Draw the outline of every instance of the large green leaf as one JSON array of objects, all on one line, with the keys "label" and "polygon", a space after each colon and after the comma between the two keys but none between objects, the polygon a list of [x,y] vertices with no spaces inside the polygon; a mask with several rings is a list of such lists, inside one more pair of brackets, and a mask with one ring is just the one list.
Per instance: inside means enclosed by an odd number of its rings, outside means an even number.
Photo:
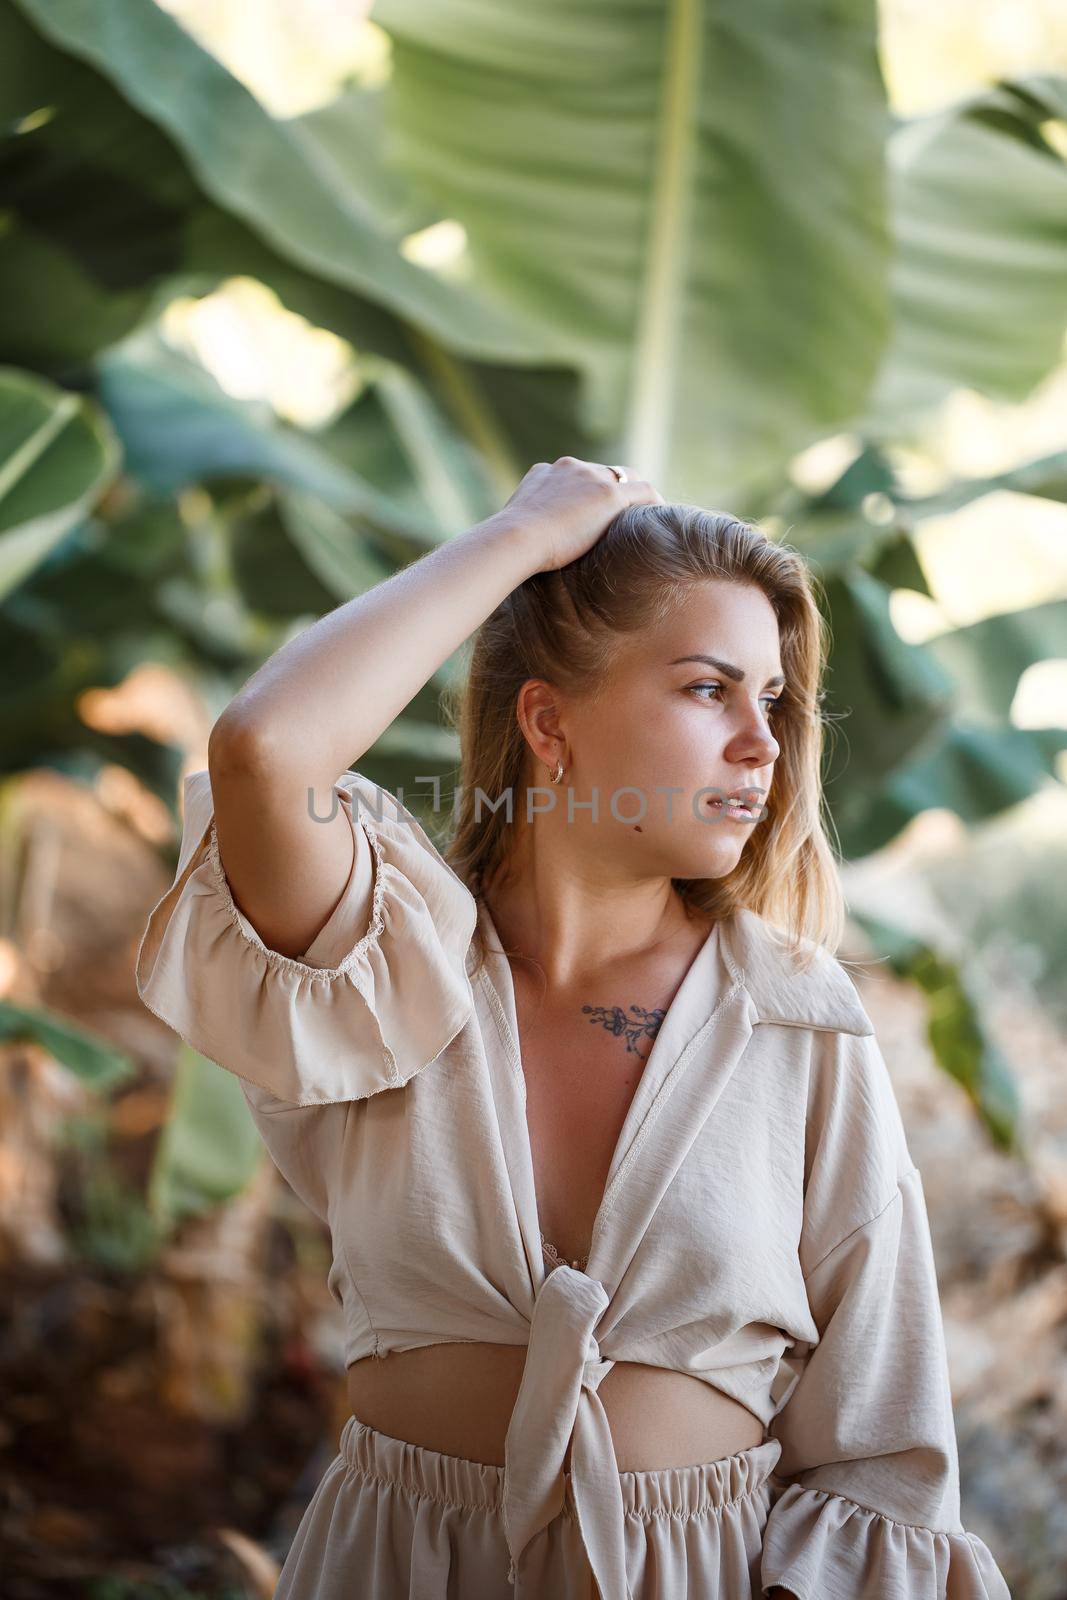
[{"label": "large green leaf", "polygon": [[[960,713],[995,724],[1007,720],[1022,673],[1039,661],[1067,657],[1067,599],[997,614],[928,639],[925,646],[952,675],[956,685],[957,705]],[[1067,722],[1067,705],[1062,719]]]},{"label": "large green leaf", "polygon": [[[211,673],[230,684],[252,648],[234,631],[228,645],[208,599],[214,598],[209,577],[198,572],[199,543],[173,504],[125,495],[118,497],[109,522],[94,516],[70,530],[36,569],[6,599],[3,607],[4,671],[0,679],[0,770],[11,772],[46,764],[89,783],[104,765],[121,764],[170,806],[183,760],[182,750],[164,746],[138,732],[118,733],[95,727],[81,715],[80,700],[87,690],[114,687],[147,658],[200,672],[200,692],[209,704],[220,695],[220,708],[233,690],[214,689]],[[188,597],[189,622],[182,624],[181,597]]]},{"label": "large green leaf", "polygon": [[927,1036],[938,1065],[956,1080],[971,1100],[996,1146],[1019,1153],[1021,1103],[1013,1071],[988,1029],[979,990],[966,965],[906,928],[851,907],[850,914],[866,930],[879,956],[884,956],[897,974],[919,985],[927,999]]},{"label": "large green leaf", "polygon": [[[393,78],[384,90],[351,89],[325,110],[279,123],[167,15],[136,0],[18,0],[45,36],[92,63],[180,145],[205,192],[304,269],[380,302],[448,351],[495,362],[575,366],[583,378],[581,424],[679,498],[738,502],[791,452],[859,409],[870,386],[888,329],[886,277],[890,245],[884,205],[883,143],[888,128],[872,0],[842,0],[831,14],[813,0],[685,0],[672,7],[655,0],[620,11],[601,0],[546,4],[530,15],[501,0],[462,0],[444,9],[421,0],[380,0],[374,18],[394,39]],[[418,267],[399,248],[406,232],[447,217],[463,224],[470,253],[451,273]]]},{"label": "large green leaf", "polygon": [[885,272],[889,245],[883,212],[882,140],[888,127],[875,47],[875,8],[847,0],[830,18],[821,6],[700,0],[670,6],[654,1],[620,10],[599,0],[541,5],[535,20],[501,0],[465,0],[444,10],[424,0],[379,0],[373,15],[393,38],[394,66],[388,124],[394,160],[442,215],[458,217],[467,231],[474,281],[537,325],[544,353],[575,361],[587,382],[582,421],[677,498],[736,501],[792,450],[847,413],[866,393],[886,331]]},{"label": "large green leaf", "polygon": [[280,520],[295,550],[299,551],[306,566],[337,599],[346,600],[367,591],[392,574],[393,567],[356,535],[349,521],[341,514],[312,494],[291,490],[279,498]]},{"label": "large green leaf", "polygon": [[147,311],[154,276],[184,266],[182,232],[184,210],[203,201],[180,156],[156,126],[136,114],[106,79],[46,41],[9,0],[0,0],[0,124],[3,128],[3,212],[0,221],[0,345],[9,360],[48,374],[60,383],[76,382],[81,365],[95,350],[121,336]]},{"label": "large green leaf", "polygon": [[851,565],[831,576],[825,584],[832,638],[827,710],[833,725],[825,778],[836,822],[845,827],[858,807],[861,811],[886,777],[946,724],[952,712],[954,689],[952,677],[931,655],[906,643],[895,630],[889,611],[890,591],[867,571]]},{"label": "large green leaf", "polygon": [[861,426],[885,436],[915,430],[919,419],[959,384],[1003,400],[1022,401],[1059,362],[1067,319],[1067,161],[1044,136],[1042,123],[1067,119],[1067,77],[1037,74],[999,83],[941,111],[907,121],[893,132],[888,148],[892,226],[897,248],[892,279],[894,334]]},{"label": "large green leaf", "polygon": [[[1027,462],[996,476],[957,481],[931,496],[910,497],[901,493],[881,449],[871,442],[825,492],[807,496],[794,487],[779,497],[774,512],[785,520],[788,540],[804,551],[823,581],[831,626],[828,711],[834,724],[827,760],[827,791],[839,840],[846,856],[863,855],[888,843],[919,811],[947,806],[969,821],[984,821],[1054,780],[1064,729],[1018,729],[1007,720],[1022,672],[1038,661],[1067,655],[1067,602],[1058,601],[987,618],[911,646],[897,634],[890,615],[891,590],[901,587],[930,592],[915,544],[916,526],[926,517],[954,511],[997,488],[1061,498],[1066,483],[1062,453]],[[890,507],[890,518],[869,519],[867,497]]]},{"label": "large green leaf", "polygon": [[1067,746],[1067,728],[1023,729],[1009,725],[999,728],[958,718],[947,725],[935,741],[872,789],[866,790],[854,782],[845,789],[843,802],[835,809],[835,823],[844,857],[861,857],[890,843],[914,817],[931,808],[952,809],[965,823],[978,824],[1031,797],[1040,787],[1056,783],[1057,757]]},{"label": "large green leaf", "polygon": [[170,1230],[186,1217],[206,1212],[241,1192],[264,1157],[263,1146],[236,1076],[226,1072],[181,1042],[178,1049],[170,1110],[156,1151],[148,1189],[150,1211],[162,1234]]},{"label": "large green leaf", "polygon": [[131,1076],[134,1070],[131,1058],[102,1037],[56,1013],[0,999],[0,1041],[7,1043],[25,1039],[37,1042],[95,1093],[108,1091]]},{"label": "large green leaf", "polygon": [[403,184],[385,162],[378,91],[362,91],[347,99],[347,127],[317,113],[320,129],[328,119],[329,139],[310,119],[277,120],[165,10],[142,0],[18,0],[19,7],[45,38],[93,66],[119,86],[132,105],[167,134],[182,151],[203,192],[259,232],[276,250],[325,279],[369,294],[471,353],[493,348],[533,357],[533,340],[509,314],[403,258],[395,248],[402,232],[431,218],[407,200]]},{"label": "large green leaf", "polygon": [[243,273],[273,287],[286,305],[359,346],[394,361],[419,363],[419,345],[395,315],[351,290],[307,273],[288,255],[278,255],[261,235],[210,201],[171,136],[127,98],[105,73],[44,38],[11,0],[0,0],[0,117],[8,135],[4,147],[4,209],[0,222],[0,346],[12,360],[62,381],[178,294],[206,294],[227,277]]},{"label": "large green leaf", "polygon": [[36,375],[8,366],[0,369],[0,599],[25,578],[84,516],[117,472],[121,456],[118,440],[108,419],[92,399],[64,391]]},{"label": "large green leaf", "polygon": [[128,469],[156,495],[172,494],[189,485],[238,474],[314,493],[327,504],[362,521],[369,529],[387,529],[427,549],[437,541],[434,521],[423,507],[406,510],[317,445],[313,436],[280,422],[266,402],[251,402],[230,397],[201,365],[169,347],[154,330],[143,329],[101,355],[94,362],[98,392],[122,438]]},{"label": "large green leaf", "polygon": [[145,313],[151,302],[151,284],[130,292],[110,293],[83,270],[74,257],[51,239],[20,222],[9,212],[7,221],[0,224],[0,345],[9,360],[59,380],[80,369],[98,349],[122,337]]},{"label": "large green leaf", "polygon": [[[354,344],[366,373],[369,351],[380,356],[376,386],[389,391],[394,429],[405,438],[404,484],[391,486],[400,497],[422,497],[412,514],[431,508],[446,526],[466,526],[489,514],[510,492],[526,461],[574,447],[573,402],[544,405],[532,382],[513,414],[514,445],[494,419],[494,389],[508,374],[504,368],[489,381],[464,362],[351,288],[317,278],[204,195],[181,150],[99,70],[46,40],[9,0],[0,0],[0,111],[10,135],[3,147],[5,208],[0,219],[0,345],[13,361],[80,388],[92,382],[91,357],[157,315],[175,296],[207,294],[232,275],[253,276],[271,287],[287,307]],[[457,457],[460,447],[419,386],[397,363],[408,364],[470,432],[481,453]],[[364,460],[379,441],[363,406],[358,432],[336,423],[319,440],[340,439],[349,450],[366,434],[366,448],[353,452]],[[367,466],[368,481],[379,482],[380,451]],[[418,412],[418,435],[408,419]]]},{"label": "large green leaf", "polygon": [[894,501],[897,509],[905,514],[912,523],[927,517],[947,515],[986,495],[997,492],[1021,493],[1055,501],[1067,501],[1067,451],[1061,451],[1023,462],[996,474],[954,480],[929,495],[909,496],[895,490]]}]

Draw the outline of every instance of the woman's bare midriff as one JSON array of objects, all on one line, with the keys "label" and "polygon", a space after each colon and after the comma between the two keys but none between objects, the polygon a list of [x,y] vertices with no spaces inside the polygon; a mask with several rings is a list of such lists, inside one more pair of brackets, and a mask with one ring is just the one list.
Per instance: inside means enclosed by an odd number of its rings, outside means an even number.
[{"label": "woman's bare midriff", "polygon": [[[452,1342],[356,1361],[347,1370],[348,1405],[357,1419],[381,1433],[441,1453],[495,1466],[504,1466],[504,1441],[522,1376],[527,1347],[487,1343]],[[637,1471],[706,1464],[763,1442],[764,1425],[748,1408],[693,1376],[643,1364],[618,1362],[597,1389],[608,1418],[620,1471]]]}]

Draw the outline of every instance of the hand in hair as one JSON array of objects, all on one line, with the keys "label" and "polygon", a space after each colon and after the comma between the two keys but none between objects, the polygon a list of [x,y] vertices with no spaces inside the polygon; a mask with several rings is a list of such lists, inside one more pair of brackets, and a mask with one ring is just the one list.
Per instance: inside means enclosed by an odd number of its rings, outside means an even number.
[{"label": "hand in hair", "polygon": [[536,571],[553,571],[579,558],[597,542],[615,516],[630,505],[640,503],[665,503],[663,496],[626,466],[627,481],[620,483],[608,466],[567,456],[560,457],[553,463],[537,462],[525,475],[499,515],[524,525],[537,553],[544,552]]}]

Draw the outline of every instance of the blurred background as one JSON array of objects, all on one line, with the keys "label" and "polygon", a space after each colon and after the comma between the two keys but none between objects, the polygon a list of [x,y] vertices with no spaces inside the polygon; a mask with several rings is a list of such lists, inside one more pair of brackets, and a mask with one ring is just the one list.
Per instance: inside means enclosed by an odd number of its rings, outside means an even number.
[{"label": "blurred background", "polygon": [[[1067,14],[1057,0],[792,0],[787,12],[747,0],[694,0],[687,6],[548,0],[524,10],[505,0],[0,0],[0,1542],[5,1600],[265,1598],[346,1416],[340,1311],[327,1292],[328,1240],[265,1156],[237,1082],[183,1045],[138,1002],[133,965],[145,920],[175,872],[182,776],[205,766],[209,727],[261,661],[317,617],[499,508],[532,462],[564,454],[632,462],[664,495],[751,517],[804,551],[824,585],[832,636],[826,786],[851,915],[846,946],[893,1075],[930,1210],[953,1378],[966,1525],[989,1543],[1018,1600],[1067,1598]],[[458,651],[359,766],[418,812],[427,772],[460,780],[439,693],[466,665]]]}]

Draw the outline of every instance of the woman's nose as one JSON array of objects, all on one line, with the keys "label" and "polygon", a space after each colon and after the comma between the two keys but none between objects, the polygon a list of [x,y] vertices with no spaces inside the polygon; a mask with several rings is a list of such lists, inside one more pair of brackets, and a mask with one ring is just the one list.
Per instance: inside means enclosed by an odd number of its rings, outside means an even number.
[{"label": "woman's nose", "polygon": [[734,742],[734,747],[730,753],[734,760],[745,760],[755,766],[763,766],[772,763],[780,753],[780,747],[772,732],[767,727],[761,716],[752,717],[743,731],[739,732]]}]

